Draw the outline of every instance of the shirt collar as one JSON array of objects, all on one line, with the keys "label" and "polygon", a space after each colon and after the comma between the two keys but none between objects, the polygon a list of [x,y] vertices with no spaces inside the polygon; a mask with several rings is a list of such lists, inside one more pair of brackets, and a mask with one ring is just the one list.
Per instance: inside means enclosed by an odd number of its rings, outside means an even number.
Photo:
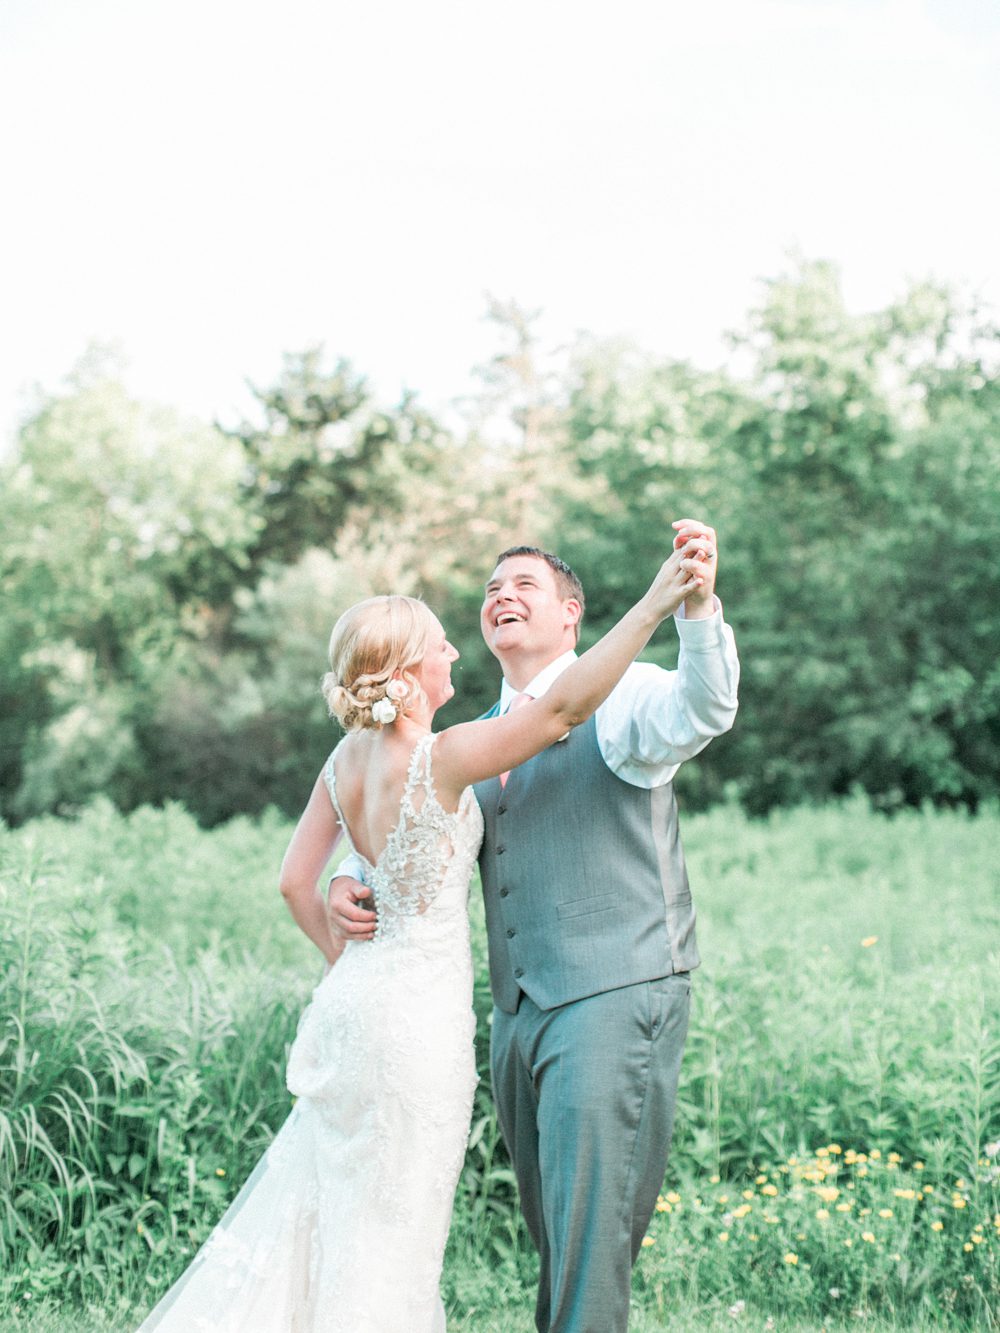
[{"label": "shirt collar", "polygon": [[500,715],[507,711],[514,696],[519,693],[527,693],[533,698],[541,697],[577,657],[576,651],[568,650],[546,666],[520,691],[511,686],[505,677],[502,682],[500,700]]}]

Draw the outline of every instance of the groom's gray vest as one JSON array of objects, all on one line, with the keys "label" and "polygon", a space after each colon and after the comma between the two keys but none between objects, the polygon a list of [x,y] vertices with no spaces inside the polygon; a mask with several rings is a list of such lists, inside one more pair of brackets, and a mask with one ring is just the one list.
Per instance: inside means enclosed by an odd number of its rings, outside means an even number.
[{"label": "groom's gray vest", "polygon": [[671,783],[651,789],[636,787],[617,777],[607,766],[599,750],[593,716],[568,736],[514,770],[503,790],[495,777],[474,786],[484,816],[485,835],[480,857],[488,934],[491,984],[495,1004],[507,1012],[515,1013],[522,990],[543,1010],[591,995],[697,967],[699,960],[694,932],[695,918],[678,831],[676,801]]}]

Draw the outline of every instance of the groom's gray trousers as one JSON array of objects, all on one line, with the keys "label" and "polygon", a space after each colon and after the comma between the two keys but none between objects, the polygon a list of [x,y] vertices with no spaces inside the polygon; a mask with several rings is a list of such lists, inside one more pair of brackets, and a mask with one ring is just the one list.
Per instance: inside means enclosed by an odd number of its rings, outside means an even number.
[{"label": "groom's gray trousers", "polygon": [[630,1270],[662,1184],[671,1135],[679,1067],[688,1023],[690,971],[698,965],[692,902],[680,843],[672,783],[650,789],[636,787],[615,776],[601,755],[593,718],[512,772],[505,788],[494,778],[475,786],[485,825],[481,862],[493,998],[492,1073],[499,1118],[519,1183],[522,1209],[541,1256],[541,1279],[536,1317],[539,1333],[624,1333],[628,1320]]},{"label": "groom's gray trousers", "polygon": [[689,1014],[690,977],[682,973],[601,993],[551,1010],[540,1010],[525,994],[515,1014],[494,1009],[491,1043],[492,1080],[502,1131],[515,1165],[523,1214],[541,1257],[536,1322],[539,1333],[624,1333],[628,1318],[631,1270],[652,1215],[664,1174],[673,1126],[676,1091]]}]

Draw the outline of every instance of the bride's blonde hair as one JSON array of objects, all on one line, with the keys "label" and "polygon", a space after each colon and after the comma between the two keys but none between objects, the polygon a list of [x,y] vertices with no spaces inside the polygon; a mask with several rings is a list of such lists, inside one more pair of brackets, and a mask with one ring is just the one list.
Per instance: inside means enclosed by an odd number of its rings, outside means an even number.
[{"label": "bride's blonde hair", "polygon": [[412,673],[425,658],[430,633],[436,626],[435,618],[427,606],[417,599],[400,595],[383,595],[367,599],[354,605],[339,618],[332,631],[328,652],[331,669],[323,678],[322,689],[331,715],[337,718],[345,730],[380,729],[382,724],[372,717],[372,705],[387,697],[387,684],[395,678],[401,681],[406,693],[395,690],[390,702],[401,712],[406,713],[422,695],[422,690]]}]

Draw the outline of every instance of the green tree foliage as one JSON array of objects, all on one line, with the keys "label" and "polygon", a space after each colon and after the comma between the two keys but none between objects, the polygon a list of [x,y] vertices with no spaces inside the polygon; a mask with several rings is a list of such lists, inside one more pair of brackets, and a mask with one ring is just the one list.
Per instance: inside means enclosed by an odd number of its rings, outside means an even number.
[{"label": "green tree foliage", "polygon": [[754,712],[753,731],[729,753],[752,808],[844,791],[857,782],[885,807],[928,799],[974,802],[996,791],[999,763],[995,671],[1000,623],[988,591],[1000,557],[1000,471],[997,467],[996,369],[987,381],[983,365],[998,349],[995,330],[970,322],[947,292],[917,286],[897,305],[870,317],[849,315],[833,270],[813,265],[769,285],[765,302],[754,318],[749,345],[756,357],[754,406],[726,444],[727,463],[739,480],[744,509],[733,535],[730,582],[745,626],[746,698]]},{"label": "green tree foliage", "polygon": [[476,446],[460,445],[408,396],[397,408],[381,410],[344,361],[327,375],[316,351],[288,359],[276,388],[259,392],[265,425],[226,433],[133,401],[104,361],[93,357],[74,374],[65,391],[48,397],[23,430],[17,454],[4,471],[0,507],[6,538],[0,570],[8,609],[1,631],[4,751],[0,772],[0,813],[15,820],[46,810],[71,810],[100,790],[124,808],[176,797],[210,823],[273,803],[296,810],[334,738],[318,689],[326,640],[336,616],[357,597],[393,590],[425,594],[434,606],[450,602],[452,589],[465,581],[464,562],[494,547],[495,525],[479,517],[480,472]]},{"label": "green tree foliage", "polygon": [[[534,315],[509,302],[490,304],[498,351],[481,373],[483,390],[462,430],[446,429],[410,395],[385,408],[346,360],[327,369],[318,349],[287,358],[274,386],[256,391],[260,419],[224,432],[133,401],[101,358],[92,358],[38,408],[0,478],[4,615],[0,624],[0,814],[9,819],[72,808],[102,790],[122,807],[179,798],[207,824],[273,804],[297,812],[335,735],[318,691],[329,628],[348,603],[376,592],[401,591],[425,596],[462,652],[445,722],[477,714],[495,698],[498,671],[478,632],[482,582],[501,548],[526,541],[557,549],[581,573],[588,595],[585,647],[637,596],[670,546],[672,518],[704,514],[722,538],[721,591],[744,661],[738,726],[680,774],[687,803],[706,805],[730,790],[752,811],[863,787],[877,804],[976,803],[997,793],[1000,759],[1000,366],[998,330],[988,316],[932,284],[917,285],[886,309],[860,316],[847,309],[833,267],[800,262],[764,287],[727,369],[712,372],[588,338],[553,356],[542,345]],[[677,647],[666,633],[650,647],[652,659],[671,666]]]},{"label": "green tree foliage", "polygon": [[106,789],[125,805],[142,769],[142,755],[135,743],[134,725],[155,695],[159,675],[183,643],[214,634],[213,608],[226,600],[239,579],[256,526],[255,517],[236,502],[241,460],[238,449],[209,427],[133,402],[99,360],[81,365],[65,392],[49,398],[23,429],[19,451],[2,478],[0,517],[5,536],[0,572],[8,611],[2,641],[5,706],[17,718],[3,772],[5,811],[19,816],[53,808]]},{"label": "green tree foliage", "polygon": [[743,669],[741,716],[734,734],[717,743],[682,780],[689,798],[704,802],[731,781],[750,810],[842,793],[860,784],[885,808],[928,799],[973,804],[996,791],[1000,762],[997,685],[1000,609],[989,593],[1000,559],[1000,467],[996,330],[944,291],[921,285],[884,312],[856,317],[845,308],[836,273],[829,265],[808,264],[769,284],[739,348],[749,372],[742,381],[642,358],[632,350],[590,346],[575,367],[567,419],[581,471],[595,478],[594,497],[564,507],[560,544],[599,595],[591,598],[591,636],[606,626],[666,546],[670,518],[688,510],[709,516],[722,536],[721,592],[739,636]]},{"label": "green tree foliage", "polygon": [[314,348],[304,353],[286,356],[283,371],[274,387],[253,390],[261,410],[262,424],[244,423],[230,434],[241,443],[245,462],[241,483],[245,506],[258,517],[261,531],[251,551],[255,572],[268,562],[290,564],[310,548],[329,548],[346,524],[362,515],[365,523],[397,517],[408,510],[414,479],[440,478],[442,459],[452,441],[410,393],[391,411],[376,406],[365,380],[342,358],[329,373],[323,369],[322,349]]}]

